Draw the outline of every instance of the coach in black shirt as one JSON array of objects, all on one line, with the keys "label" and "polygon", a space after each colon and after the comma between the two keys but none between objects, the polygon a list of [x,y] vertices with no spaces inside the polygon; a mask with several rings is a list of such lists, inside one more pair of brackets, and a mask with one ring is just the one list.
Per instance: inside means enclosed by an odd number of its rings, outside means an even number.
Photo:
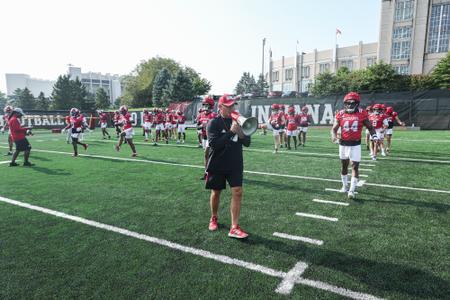
[{"label": "coach in black shirt", "polygon": [[209,157],[207,167],[206,188],[211,190],[210,202],[211,208],[211,217],[209,226],[209,230],[214,231],[218,229],[217,217],[221,191],[226,188],[226,181],[230,185],[232,194],[231,205],[231,213],[232,225],[228,236],[236,238],[245,238],[249,235],[239,227],[239,219],[242,195],[243,167],[243,156],[242,145],[248,147],[250,144],[250,137],[244,135],[241,128],[236,122],[232,120],[231,115],[234,109],[235,100],[224,94],[219,100],[219,115],[210,121],[207,128],[207,133],[210,149]]}]

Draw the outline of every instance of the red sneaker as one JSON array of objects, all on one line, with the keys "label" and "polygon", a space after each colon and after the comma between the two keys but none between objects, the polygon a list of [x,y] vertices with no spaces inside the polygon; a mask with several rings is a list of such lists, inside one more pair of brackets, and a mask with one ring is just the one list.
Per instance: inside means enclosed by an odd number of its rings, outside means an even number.
[{"label": "red sneaker", "polygon": [[233,227],[231,228],[229,233],[228,236],[234,238],[243,239],[248,237],[248,234],[244,231],[241,229],[239,225],[235,226],[237,227]]},{"label": "red sneaker", "polygon": [[212,216],[210,220],[209,226],[209,230],[212,231],[216,231],[218,228],[218,220],[217,216]]}]

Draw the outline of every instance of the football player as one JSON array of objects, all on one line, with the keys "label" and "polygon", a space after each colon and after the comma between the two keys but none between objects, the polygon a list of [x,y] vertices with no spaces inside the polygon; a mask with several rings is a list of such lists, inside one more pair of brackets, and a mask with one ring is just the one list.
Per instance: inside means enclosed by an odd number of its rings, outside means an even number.
[{"label": "football player", "polygon": [[[367,128],[366,129],[366,134],[365,138],[366,144],[366,149],[369,150],[371,149],[370,143],[371,145],[370,138],[370,134]],[[368,105],[370,106],[365,107],[367,108],[365,109],[368,114],[369,118],[372,113],[373,113],[372,106]]]},{"label": "football player", "polygon": [[377,158],[378,151],[381,150],[381,155],[386,156],[384,144],[384,137],[385,131],[388,126],[388,122],[386,117],[383,112],[383,108],[381,104],[374,104],[373,109],[374,113],[369,116],[369,120],[374,128],[376,132],[377,136],[377,140],[372,140],[371,147],[371,156],[372,160],[376,160]]},{"label": "football player", "polygon": [[[363,124],[367,128],[372,136],[372,139],[376,140],[377,136],[375,131],[368,118],[367,112],[359,107],[360,101],[360,95],[355,92],[349,92],[344,98],[344,109],[340,111],[336,114],[334,124],[331,131],[331,138],[333,143],[336,143],[338,129],[341,128],[341,135],[339,141],[339,154],[342,166],[341,171],[342,188],[340,191],[343,193],[347,192],[349,200],[355,198],[355,193],[359,177],[359,165],[361,158],[361,136]],[[352,175],[350,185],[350,189],[348,189],[348,167],[351,160],[352,164]]]},{"label": "football player", "polygon": [[123,126],[122,131],[120,135],[119,141],[115,148],[116,151],[120,151],[120,148],[124,140],[125,139],[129,145],[132,151],[132,157],[136,157],[137,155],[136,149],[134,144],[133,141],[134,130],[132,126],[132,120],[133,122],[131,115],[128,111],[128,110],[127,106],[123,105],[122,105],[119,110],[119,111],[121,115],[121,119]]},{"label": "football player", "polygon": [[8,105],[4,107],[4,112],[3,119],[4,125],[2,129],[2,133],[3,132],[6,130],[8,130],[8,151],[5,155],[5,156],[9,156],[13,155],[13,141],[9,127],[8,121],[10,116],[13,111],[13,107]]},{"label": "football player", "polygon": [[283,115],[280,111],[280,106],[275,103],[271,105],[272,113],[270,117],[269,118],[269,124],[272,126],[273,130],[274,144],[274,148],[275,148],[273,152],[274,154],[278,153],[278,151],[280,147],[280,140],[281,124],[285,122],[284,117],[284,113]]},{"label": "football player", "polygon": [[389,154],[391,150],[391,146],[392,138],[393,131],[394,121],[397,121],[401,126],[405,126],[405,123],[400,120],[398,116],[398,113],[393,110],[393,107],[387,107],[385,112],[388,123],[388,127],[386,130],[386,137],[387,143],[386,150],[387,154]]},{"label": "football player", "polygon": [[114,113],[113,122],[114,120],[114,125],[116,132],[116,136],[118,139],[121,132],[121,127],[122,125],[121,120],[121,116],[119,111],[117,109]]},{"label": "football player", "polygon": [[84,146],[83,147],[85,151],[86,151],[88,147],[88,144],[80,142],[79,138],[82,132],[82,130],[88,126],[84,117],[80,112],[80,110],[76,108],[71,108],[69,112],[70,118],[70,123],[64,128],[63,128],[62,132],[63,134],[65,130],[70,130],[71,140],[72,140],[73,152],[73,156],[76,157],[78,156],[78,145]]},{"label": "football player", "polygon": [[151,139],[152,137],[152,133],[151,129],[153,121],[153,116],[149,111],[149,110],[145,108],[143,111],[143,127],[145,139],[145,142],[148,142],[150,136]]},{"label": "football player", "polygon": [[308,126],[310,125],[312,117],[308,113],[308,108],[304,105],[301,110],[301,112],[298,116],[299,126],[300,126],[298,135],[299,141],[299,145],[303,146],[304,148],[306,140],[306,135],[308,130]]},{"label": "football player", "polygon": [[[202,146],[204,150],[204,161],[205,169],[206,170],[207,163],[209,155],[209,147],[207,135],[207,126],[210,120],[215,118],[217,116],[213,111],[213,110],[215,103],[213,98],[209,96],[206,96],[202,102],[203,108],[203,113],[201,114],[200,121],[202,133]],[[201,179],[205,179],[207,175],[205,171],[204,175]]]},{"label": "football player", "polygon": [[175,140],[177,136],[177,121],[178,115],[176,111],[174,110],[173,110],[170,112],[172,117],[171,118],[172,131],[171,136],[172,136],[172,140]]},{"label": "football player", "polygon": [[280,148],[283,148],[283,144],[287,149],[286,129],[286,119],[287,115],[285,112],[285,105],[281,104],[280,106],[279,113],[281,115],[280,132],[279,130],[280,138]]},{"label": "football player", "polygon": [[[186,118],[182,111],[178,111],[177,122],[177,127],[178,137],[177,144],[179,144],[181,142],[183,144],[185,143],[186,135],[185,131],[186,125],[185,126]],[[181,136],[183,137],[181,140]]]},{"label": "football player", "polygon": [[155,129],[156,133],[155,134],[155,140],[154,145],[156,146],[161,139],[164,134],[165,127],[164,124],[165,117],[164,116],[162,109],[157,109],[157,112],[155,118],[155,124],[156,122]]},{"label": "football player", "polygon": [[99,124],[101,128],[102,132],[103,139],[106,139],[106,135],[107,136],[109,140],[111,138],[108,132],[107,131],[107,122],[108,118],[107,113],[106,113],[102,110],[98,110],[99,120]]},{"label": "football player", "polygon": [[286,118],[287,128],[286,135],[287,133],[287,149],[291,151],[291,138],[293,138],[294,142],[294,149],[297,150],[297,145],[298,123],[298,119],[296,115],[295,114],[295,108],[291,105],[288,109],[288,114]]},{"label": "football player", "polygon": [[199,144],[198,147],[200,148],[204,147],[202,145],[202,127],[201,120],[203,112],[203,108],[200,108],[198,111],[197,118],[196,116],[197,130],[197,135]]}]

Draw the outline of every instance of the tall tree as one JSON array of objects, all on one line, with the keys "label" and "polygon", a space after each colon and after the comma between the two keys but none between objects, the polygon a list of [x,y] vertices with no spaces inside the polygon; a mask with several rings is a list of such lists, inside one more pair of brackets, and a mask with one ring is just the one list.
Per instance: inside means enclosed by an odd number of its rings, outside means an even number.
[{"label": "tall tree", "polygon": [[173,78],[170,83],[169,92],[168,90],[169,99],[176,102],[180,102],[186,100],[191,100],[194,96],[193,87],[191,79],[187,74],[187,73],[182,70],[178,70],[175,74]]},{"label": "tall tree", "polygon": [[171,79],[171,75],[168,69],[166,68],[162,68],[158,73],[154,81],[152,93],[152,99],[153,105],[157,106],[161,106],[162,103],[166,101],[169,94],[170,83]]},{"label": "tall tree", "polygon": [[5,106],[6,106],[7,100],[6,95],[0,91],[0,109],[2,112]]},{"label": "tall tree", "polygon": [[244,72],[235,88],[236,95],[237,94],[254,93],[257,91],[257,87],[256,82],[253,76],[248,72]]},{"label": "tall tree", "polygon": [[106,92],[103,88],[99,88],[96,92],[95,100],[95,104],[96,108],[101,109],[106,109],[110,107],[110,104],[109,97]]},{"label": "tall tree", "polygon": [[206,79],[201,77],[199,73],[197,73],[194,69],[189,67],[185,67],[185,71],[187,74],[191,79],[193,87],[193,92],[195,96],[206,95],[210,91],[211,87],[211,82]]},{"label": "tall tree", "polygon": [[36,102],[35,104],[35,99],[30,90],[26,87],[23,90],[17,89],[17,96],[15,104],[15,106],[19,107],[25,110],[29,110],[34,109]]},{"label": "tall tree", "polygon": [[256,83],[256,90],[255,88],[256,95],[260,96],[264,96],[267,95],[268,90],[269,86],[267,82],[262,74],[260,74]]},{"label": "tall tree", "polygon": [[59,76],[53,88],[52,94],[53,102],[53,109],[61,110],[62,109],[69,109],[73,107],[78,107],[78,104],[75,98],[70,77],[67,75]]},{"label": "tall tree", "polygon": [[46,111],[49,109],[50,105],[50,99],[46,97],[45,96],[43,92],[41,91],[36,100],[36,107],[34,107],[38,110],[42,110]]},{"label": "tall tree", "polygon": [[450,89],[450,52],[449,52],[446,57],[440,60],[440,61],[435,67],[431,75],[431,77],[433,81],[433,85],[439,88],[444,89]]}]

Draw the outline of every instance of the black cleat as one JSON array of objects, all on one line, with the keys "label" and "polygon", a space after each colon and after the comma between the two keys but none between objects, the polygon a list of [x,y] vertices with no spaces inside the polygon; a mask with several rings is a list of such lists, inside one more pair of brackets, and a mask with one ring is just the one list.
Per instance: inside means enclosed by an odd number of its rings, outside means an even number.
[{"label": "black cleat", "polygon": [[11,167],[15,167],[20,165],[14,162],[12,162],[8,165]]},{"label": "black cleat", "polygon": [[25,162],[24,161],[23,166],[30,167],[34,166],[35,165],[29,162]]}]

